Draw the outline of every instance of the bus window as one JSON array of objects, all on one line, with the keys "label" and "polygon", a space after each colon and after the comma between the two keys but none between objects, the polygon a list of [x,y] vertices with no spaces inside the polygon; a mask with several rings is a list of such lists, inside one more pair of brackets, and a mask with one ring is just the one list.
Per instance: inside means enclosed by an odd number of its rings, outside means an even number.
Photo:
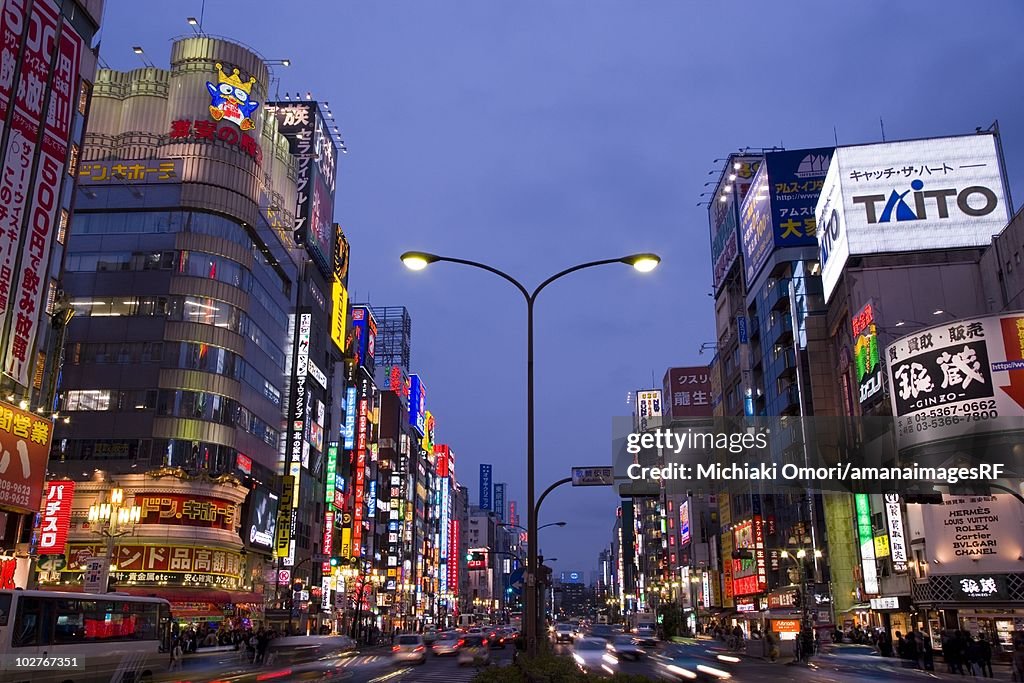
[{"label": "bus window", "polygon": [[54,632],[54,644],[65,644],[80,643],[85,640],[85,619],[83,611],[83,605],[92,603],[85,603],[80,600],[69,600],[59,599],[56,605],[56,622]]},{"label": "bus window", "polygon": [[0,593],[0,626],[7,626],[8,624],[10,611],[12,600],[12,595],[8,593]]},{"label": "bus window", "polygon": [[17,616],[12,641],[12,647],[33,647],[40,644],[39,636],[41,620],[41,600],[37,598],[31,598],[21,597],[18,602]]}]

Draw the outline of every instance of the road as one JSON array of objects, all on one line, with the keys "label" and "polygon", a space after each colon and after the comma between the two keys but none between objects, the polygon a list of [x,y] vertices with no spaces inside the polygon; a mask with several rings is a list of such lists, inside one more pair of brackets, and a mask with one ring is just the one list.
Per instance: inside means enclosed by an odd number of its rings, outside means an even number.
[{"label": "road", "polygon": [[[304,666],[254,666],[246,662],[240,662],[236,653],[220,653],[187,659],[182,670],[161,676],[156,680],[162,683],[254,683],[301,680],[314,681],[335,681],[349,683],[469,683],[477,672],[473,666],[459,667],[454,656],[429,656],[425,664],[421,665],[394,662],[389,651],[385,649],[376,649],[323,660],[316,667]],[[491,650],[492,664],[497,665],[510,664],[513,647]]]},{"label": "road", "polygon": [[[961,677],[939,672],[928,672],[905,668],[899,659],[883,658],[871,653],[870,648],[840,648],[814,657],[810,665],[766,661],[758,657],[740,656],[737,663],[728,665],[732,681],[751,682],[769,681],[776,683],[782,678],[787,683],[795,681],[814,683],[852,683],[888,681],[914,681],[919,682],[965,680]],[[616,668],[621,673],[647,677],[652,680],[683,680],[674,678],[664,669],[667,662],[661,656],[663,647],[649,649],[647,655],[639,661],[620,661]],[[728,656],[728,652],[722,644],[710,641],[701,641],[705,648]],[[560,645],[554,649],[559,656],[572,657],[572,646]],[[997,669],[996,678],[1009,679],[1008,669],[1003,677]]]}]

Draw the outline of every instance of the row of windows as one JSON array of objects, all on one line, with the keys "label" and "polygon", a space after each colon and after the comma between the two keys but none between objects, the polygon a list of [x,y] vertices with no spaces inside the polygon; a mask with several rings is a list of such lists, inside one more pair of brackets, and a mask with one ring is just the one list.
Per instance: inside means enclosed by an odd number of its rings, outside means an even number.
[{"label": "row of windows", "polygon": [[[162,234],[183,232],[209,235],[235,243],[251,250],[258,263],[267,264],[267,260],[246,231],[233,220],[213,214],[178,210],[180,211],[160,211],[105,213],[77,213],[72,228],[75,234]],[[288,284],[275,273],[275,285],[280,285],[280,291],[287,294],[289,290]]]},{"label": "row of windows", "polygon": [[215,299],[187,296],[114,296],[110,297],[95,297],[73,298],[70,303],[77,316],[85,317],[162,316],[174,321],[182,321],[217,326],[248,337],[267,354],[284,373],[285,355],[279,346],[241,310],[227,303]]},{"label": "row of windows", "polygon": [[[157,603],[42,597],[20,597],[11,641],[12,647],[33,647],[51,645],[123,641],[160,641],[162,631],[169,625],[169,614],[166,606]],[[9,613],[11,596],[6,593],[0,600],[7,603],[3,613]]]},{"label": "row of windows", "polygon": [[248,293],[267,311],[269,315],[283,326],[287,326],[287,315],[262,284],[255,279],[250,270],[239,263],[225,257],[204,252],[183,250],[179,251],[165,250],[152,252],[127,251],[119,252],[78,252],[69,254],[65,262],[65,270],[71,272],[109,272],[166,270],[189,276],[215,280],[231,285]]},{"label": "row of windows", "polygon": [[166,352],[164,342],[126,342],[122,343],[75,343],[68,346],[67,361],[70,365],[85,364],[134,364],[158,362],[164,367],[191,370],[198,370],[222,375],[245,382],[276,406],[281,406],[281,392],[277,387],[242,358],[229,350],[201,343],[187,342],[168,342]]},{"label": "row of windows", "polygon": [[62,409],[67,412],[144,411],[155,410],[157,415],[201,420],[243,429],[272,446],[278,445],[279,432],[236,401],[218,394],[180,390],[130,390],[124,391],[109,389],[77,389],[63,392]]}]

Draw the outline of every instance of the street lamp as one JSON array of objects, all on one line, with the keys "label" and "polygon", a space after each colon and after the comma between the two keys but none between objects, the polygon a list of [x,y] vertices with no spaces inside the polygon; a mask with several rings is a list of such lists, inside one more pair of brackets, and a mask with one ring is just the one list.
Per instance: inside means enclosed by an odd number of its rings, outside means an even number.
[{"label": "street lamp", "polygon": [[449,262],[485,270],[511,283],[523,296],[527,305],[527,509],[528,516],[527,533],[528,557],[526,572],[526,611],[524,622],[528,654],[533,655],[537,654],[539,620],[540,612],[536,596],[537,546],[537,511],[535,507],[535,448],[534,383],[534,308],[537,297],[548,285],[565,276],[584,269],[618,263],[629,265],[644,273],[654,270],[661,260],[658,255],[651,253],[639,253],[617,258],[588,262],[565,269],[544,280],[531,292],[515,278],[496,268],[479,262],[418,251],[407,251],[401,255],[402,262],[410,269],[416,271],[424,270],[430,263]]},{"label": "street lamp", "polygon": [[107,565],[100,583],[105,591],[109,590],[109,576],[111,571],[116,571],[114,552],[115,548],[115,539],[130,534],[133,526],[141,521],[141,507],[134,505],[125,505],[123,489],[117,487],[109,490],[107,502],[98,502],[91,505],[89,509],[87,518],[90,523],[99,525],[95,531],[106,538],[106,549]]}]

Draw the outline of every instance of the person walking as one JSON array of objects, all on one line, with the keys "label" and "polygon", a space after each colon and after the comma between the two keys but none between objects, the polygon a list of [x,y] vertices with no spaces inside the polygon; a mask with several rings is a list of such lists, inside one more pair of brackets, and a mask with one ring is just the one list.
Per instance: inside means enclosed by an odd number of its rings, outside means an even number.
[{"label": "person walking", "polygon": [[993,653],[991,644],[984,635],[979,638],[977,646],[978,654],[978,665],[982,675],[989,678],[994,678],[991,661]]},{"label": "person walking", "polygon": [[180,638],[176,638],[171,648],[169,671],[175,671],[180,670],[182,666],[183,654],[184,654]]},{"label": "person walking", "polygon": [[777,634],[771,630],[767,630],[765,634],[765,641],[768,647],[768,654],[771,662],[775,662],[779,656],[780,652],[779,642],[779,638]]}]

